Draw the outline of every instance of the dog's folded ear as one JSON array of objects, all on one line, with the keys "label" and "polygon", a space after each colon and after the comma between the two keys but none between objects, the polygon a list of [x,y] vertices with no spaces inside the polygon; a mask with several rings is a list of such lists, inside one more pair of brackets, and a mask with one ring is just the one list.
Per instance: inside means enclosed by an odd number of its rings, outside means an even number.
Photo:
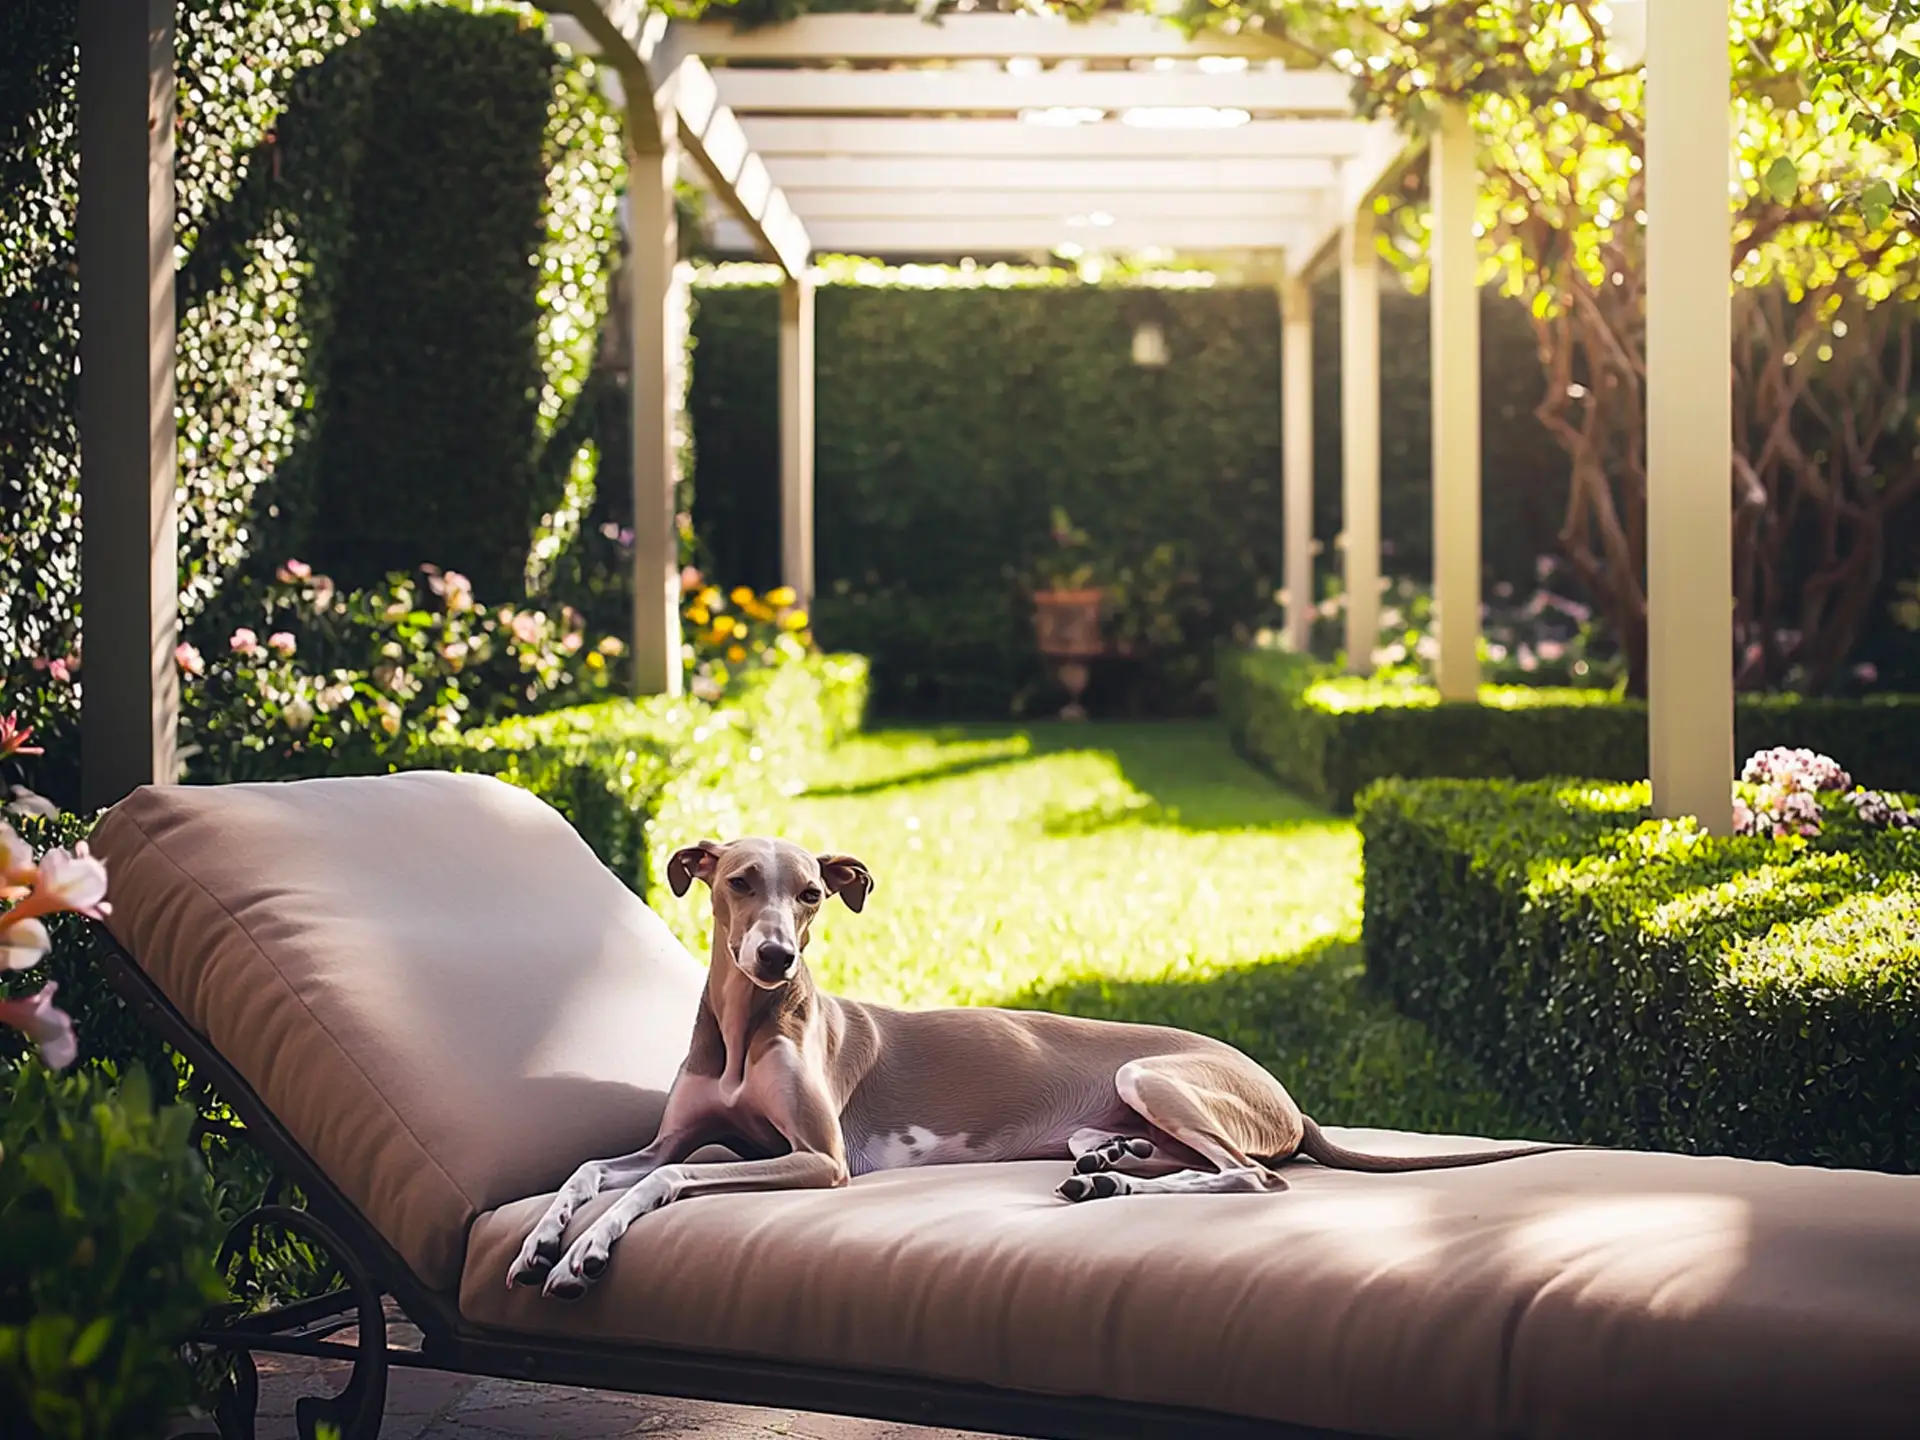
[{"label": "dog's folded ear", "polygon": [[875,887],[872,875],[862,861],[848,855],[838,854],[825,854],[817,857],[823,884],[829,893],[839,895],[852,911],[858,913],[863,909],[866,899]]},{"label": "dog's folded ear", "polygon": [[667,879],[672,892],[676,897],[685,896],[695,877],[711,885],[723,847],[719,841],[703,839],[674,853],[667,863]]}]

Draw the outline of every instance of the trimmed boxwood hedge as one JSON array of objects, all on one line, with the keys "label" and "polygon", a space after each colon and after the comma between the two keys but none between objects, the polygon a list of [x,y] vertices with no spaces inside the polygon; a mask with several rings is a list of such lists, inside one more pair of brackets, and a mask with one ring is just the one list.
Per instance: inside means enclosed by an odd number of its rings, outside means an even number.
[{"label": "trimmed boxwood hedge", "polygon": [[1557,1130],[1590,1142],[1904,1171],[1920,1170],[1920,831],[1867,832],[1851,819],[1833,820],[1817,841],[1706,837],[1692,825],[1645,818],[1649,788],[1584,781],[1387,781],[1370,786],[1357,805],[1364,845],[1367,972],[1403,1011],[1436,1027],[1477,1060],[1503,1092]]},{"label": "trimmed boxwood hedge", "polygon": [[[1217,671],[1221,710],[1236,747],[1295,791],[1344,813],[1369,783],[1385,777],[1539,779],[1575,771],[1596,779],[1628,782],[1648,775],[1646,705],[1600,690],[1483,686],[1479,703],[1442,702],[1433,688],[1346,677],[1309,658],[1281,651],[1226,649],[1219,653]],[[1774,746],[1806,747],[1835,756],[1867,784],[1894,789],[1920,789],[1920,695],[1885,695],[1849,700],[1756,694],[1736,698],[1736,751],[1743,756]]]},{"label": "trimmed boxwood hedge", "polygon": [[688,698],[620,699],[519,718],[465,733],[458,741],[423,754],[412,767],[487,772],[534,793],[563,813],[609,867],[644,898],[656,898],[665,875],[651,861],[656,830],[670,837],[666,850],[704,833],[727,839],[744,804],[789,778],[796,765],[859,728],[866,708],[867,662],[858,655],[827,655],[746,674],[719,705]]}]

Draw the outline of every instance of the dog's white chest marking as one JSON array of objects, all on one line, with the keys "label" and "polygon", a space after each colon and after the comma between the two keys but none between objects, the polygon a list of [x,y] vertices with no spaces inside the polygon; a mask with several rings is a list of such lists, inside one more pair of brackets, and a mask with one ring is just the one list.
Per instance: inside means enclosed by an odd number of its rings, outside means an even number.
[{"label": "dog's white chest marking", "polygon": [[969,1135],[941,1136],[922,1126],[909,1126],[868,1137],[860,1148],[859,1158],[862,1171],[870,1172],[949,1162],[964,1157],[968,1149]]}]

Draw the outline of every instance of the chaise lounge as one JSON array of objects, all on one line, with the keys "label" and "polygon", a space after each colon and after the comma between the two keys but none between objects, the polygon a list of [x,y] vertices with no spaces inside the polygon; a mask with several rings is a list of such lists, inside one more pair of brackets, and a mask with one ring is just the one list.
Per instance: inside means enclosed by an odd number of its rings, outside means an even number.
[{"label": "chaise lounge", "polygon": [[[591,1295],[572,1305],[503,1283],[524,1233],[577,1163],[646,1143],[686,1043],[704,969],[551,808],[488,777],[425,774],[138,791],[103,818],[91,841],[113,874],[114,982],[211,1081],[309,1201],[304,1212],[273,1204],[241,1222],[295,1228],[334,1253],[350,1283],[336,1295],[211,1327],[201,1338],[236,1352],[239,1382],[219,1415],[224,1436],[252,1435],[252,1352],[341,1353],[356,1361],[346,1392],[301,1405],[302,1434],[329,1418],[348,1440],[377,1436],[389,1365],[826,1411],[1031,1436],[1503,1437],[1875,1436],[1911,1433],[1920,1410],[1920,1178],[1662,1154],[1567,1151],[1478,1168],[1376,1177],[1296,1165],[1283,1195],[1155,1196],[1071,1206],[1053,1196],[1065,1164],[958,1165],[867,1175],[841,1190],[709,1196],[670,1206],[634,1226]],[[1460,1138],[1347,1130],[1347,1143],[1404,1153],[1463,1148]],[[418,1351],[387,1346],[382,1298],[395,1302],[424,1335]],[[612,1201],[604,1195],[575,1218],[570,1237]],[[357,1323],[352,1348],[326,1338]]]}]

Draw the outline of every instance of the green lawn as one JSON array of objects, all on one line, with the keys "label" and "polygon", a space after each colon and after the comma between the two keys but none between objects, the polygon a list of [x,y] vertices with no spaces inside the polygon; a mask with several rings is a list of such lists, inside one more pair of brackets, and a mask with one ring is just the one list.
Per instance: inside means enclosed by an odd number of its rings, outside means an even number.
[{"label": "green lawn", "polygon": [[[878,882],[864,914],[829,906],[808,956],[825,987],[855,997],[908,1005],[1003,1004],[1176,1025],[1225,1037],[1275,1071],[1311,1113],[1327,1122],[1514,1135],[1526,1130],[1468,1066],[1364,988],[1359,947],[1360,849],[1355,827],[1285,793],[1233,755],[1214,724],[1055,724],[879,731],[840,747],[806,778],[807,788],[747,817],[752,830],[859,855]],[[683,903],[671,918],[684,935],[697,926],[704,954],[704,922]]]}]

